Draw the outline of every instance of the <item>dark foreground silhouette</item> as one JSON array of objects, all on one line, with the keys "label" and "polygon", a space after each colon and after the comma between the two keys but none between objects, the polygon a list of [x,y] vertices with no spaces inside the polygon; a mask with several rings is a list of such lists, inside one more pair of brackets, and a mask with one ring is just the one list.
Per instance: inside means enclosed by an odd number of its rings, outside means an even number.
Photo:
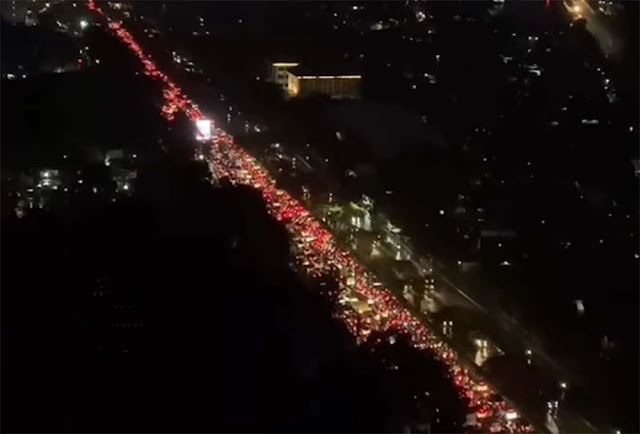
[{"label": "dark foreground silhouette", "polygon": [[[213,188],[205,181],[206,169],[191,162],[169,163],[161,159],[141,168],[133,197],[100,206],[78,197],[61,213],[32,212],[23,218],[5,217],[2,227],[2,431],[80,432],[201,431],[400,431],[404,425],[431,423],[431,430],[457,430],[462,405],[440,364],[413,350],[401,339],[394,345],[356,347],[341,325],[331,317],[332,304],[318,293],[334,283],[329,276],[321,282],[306,282],[291,270],[288,239],[284,228],[267,214],[264,203],[257,191],[242,187]],[[432,398],[418,402],[413,396],[430,389]],[[390,369],[391,363],[403,367],[398,371]]]}]

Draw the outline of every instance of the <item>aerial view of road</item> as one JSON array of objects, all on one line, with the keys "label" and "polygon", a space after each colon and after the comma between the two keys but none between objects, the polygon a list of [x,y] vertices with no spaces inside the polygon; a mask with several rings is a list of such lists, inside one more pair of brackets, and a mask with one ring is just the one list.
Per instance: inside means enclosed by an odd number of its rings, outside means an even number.
[{"label": "aerial view of road", "polygon": [[[638,171],[636,151],[626,149],[637,135],[631,86],[605,68],[628,63],[625,38],[611,17],[621,15],[614,2],[581,0],[539,1],[523,6],[501,1],[424,6],[420,1],[370,7],[365,2],[279,5],[301,11],[300,21],[257,44],[270,16],[263,5],[216,6],[200,16],[198,6],[91,1],[47,4],[23,14],[27,29],[45,24],[80,41],[66,65],[50,61],[53,79],[28,92],[16,86],[13,95],[27,94],[29,105],[62,73],[87,74],[111,64],[107,77],[149,97],[138,121],[159,134],[130,140],[154,148],[151,158],[116,143],[116,136],[102,137],[82,150],[92,170],[29,164],[29,169],[15,168],[32,157],[12,150],[10,174],[2,178],[9,191],[10,224],[49,228],[64,219],[48,217],[49,210],[75,209],[64,229],[92,227],[80,219],[104,213],[106,222],[122,202],[146,216],[158,213],[147,226],[162,229],[171,220],[202,222],[190,205],[209,195],[251,194],[286,236],[286,272],[262,257],[271,245],[243,246],[237,233],[209,238],[198,232],[184,236],[194,242],[216,239],[226,252],[217,258],[245,258],[239,268],[254,276],[291,272],[303,287],[314,291],[349,340],[347,354],[365,350],[370,358],[395,346],[406,360],[419,360],[409,350],[436,362],[464,410],[450,410],[430,393],[440,387],[430,378],[425,389],[401,388],[383,379],[387,401],[407,401],[382,431],[431,432],[447,414],[461,432],[524,433],[622,433],[633,429],[633,392],[620,386],[615,363],[634,351],[609,315],[623,304],[636,315],[626,270],[638,268],[637,233],[632,227]],[[186,320],[161,311],[175,296],[135,288],[134,302],[110,301],[108,309],[91,307],[98,314],[68,314],[83,327],[106,319],[110,329],[158,329]],[[257,321],[294,305],[273,300],[269,314],[243,300],[231,309],[191,306],[203,316],[227,321],[209,343],[181,335],[190,346],[240,348],[242,364],[252,360],[254,329],[227,339],[224,330],[247,313]],[[119,243],[124,265],[80,267],[71,273],[93,281],[91,298],[111,300],[108,290],[118,278],[127,287],[153,287],[128,270],[136,248]],[[297,54],[317,42],[317,50],[303,64],[282,48],[296,25],[328,40],[300,39]],[[105,333],[76,333],[98,355],[110,344],[128,361],[130,347]],[[319,371],[318,362],[308,361],[298,343],[290,351],[256,339],[254,345],[296,355],[304,379]],[[418,378],[416,372],[383,355],[380,362],[391,378]],[[592,280],[612,286],[606,296],[590,293],[589,255],[605,269]],[[24,60],[13,71],[3,71],[3,80],[28,80]],[[62,258],[90,242],[82,236],[59,248]],[[195,279],[197,291],[219,292],[214,272],[207,281]],[[85,210],[68,198],[55,202],[55,194],[74,194],[88,188],[78,201],[92,204]],[[610,155],[586,141],[620,143]],[[28,119],[20,127],[43,132],[53,128]],[[65,145],[81,140],[62,131],[54,139]],[[237,218],[241,233],[255,231],[246,216]],[[154,204],[145,208],[128,201],[139,195]],[[66,150],[57,154],[61,167],[74,159]],[[143,425],[106,425],[104,429],[145,429]],[[126,320],[138,302],[143,320]],[[3,325],[3,333],[19,345],[12,326]],[[20,10],[14,3],[3,12],[15,19]],[[586,73],[573,85],[570,67]],[[179,196],[182,209],[172,211],[168,203]],[[454,55],[465,45],[451,35],[470,41],[465,53]],[[210,272],[194,261],[193,274]],[[615,174],[620,159],[629,173]],[[611,253],[611,263],[603,263],[605,246]],[[149,338],[140,348],[162,345]],[[328,61],[338,45],[340,61]],[[28,138],[39,147],[44,134]],[[83,430],[68,419],[64,428]],[[265,320],[264,328],[285,332]],[[255,72],[267,64],[267,78]],[[86,302],[73,301],[69,313]],[[345,367],[337,362],[329,376]],[[102,194],[107,205],[94,205]],[[245,393],[227,399],[243,401]]]}]

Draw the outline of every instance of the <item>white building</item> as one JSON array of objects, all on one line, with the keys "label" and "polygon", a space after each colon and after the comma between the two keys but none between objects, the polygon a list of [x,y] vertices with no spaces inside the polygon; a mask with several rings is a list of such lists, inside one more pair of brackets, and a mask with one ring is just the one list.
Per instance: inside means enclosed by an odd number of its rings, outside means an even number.
[{"label": "white building", "polygon": [[288,88],[288,70],[295,67],[300,64],[296,62],[274,62],[270,64],[271,69],[269,79],[270,82],[278,84],[285,90],[289,89]]}]

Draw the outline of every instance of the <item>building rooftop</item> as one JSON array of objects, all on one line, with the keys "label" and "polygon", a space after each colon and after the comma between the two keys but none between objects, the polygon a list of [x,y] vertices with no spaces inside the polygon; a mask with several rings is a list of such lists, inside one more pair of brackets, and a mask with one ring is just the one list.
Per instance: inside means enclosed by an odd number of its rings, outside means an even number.
[{"label": "building rooftop", "polygon": [[300,65],[288,70],[299,78],[334,78],[338,77],[343,78],[350,78],[359,79],[361,76],[356,68],[344,66],[318,66]]}]

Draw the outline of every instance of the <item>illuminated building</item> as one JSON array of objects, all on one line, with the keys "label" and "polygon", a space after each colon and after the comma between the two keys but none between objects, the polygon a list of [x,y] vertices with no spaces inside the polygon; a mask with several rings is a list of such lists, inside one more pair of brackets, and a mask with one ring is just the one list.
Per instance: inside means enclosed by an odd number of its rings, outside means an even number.
[{"label": "illuminated building", "polygon": [[288,79],[286,90],[289,97],[302,97],[317,94],[329,95],[332,98],[340,99],[344,98],[353,99],[359,99],[361,95],[361,75],[311,75],[305,74],[295,71],[287,71]]},{"label": "illuminated building", "polygon": [[60,176],[59,170],[55,169],[46,169],[40,171],[39,181],[37,185],[38,188],[43,188],[47,189],[50,188],[57,189],[61,185]]},{"label": "illuminated building", "polygon": [[295,62],[274,62],[270,64],[271,71],[270,69],[269,81],[280,85],[286,90],[288,83],[288,70],[295,67],[299,66],[299,63]]},{"label": "illuminated building", "polygon": [[306,68],[300,66],[299,62],[271,62],[270,66],[269,81],[276,84],[280,85],[286,93],[288,97],[302,97],[317,94],[327,95],[333,98],[340,99],[344,98],[359,99],[361,95],[361,76],[356,74],[343,74],[341,75],[333,73],[320,74],[316,71]]}]

